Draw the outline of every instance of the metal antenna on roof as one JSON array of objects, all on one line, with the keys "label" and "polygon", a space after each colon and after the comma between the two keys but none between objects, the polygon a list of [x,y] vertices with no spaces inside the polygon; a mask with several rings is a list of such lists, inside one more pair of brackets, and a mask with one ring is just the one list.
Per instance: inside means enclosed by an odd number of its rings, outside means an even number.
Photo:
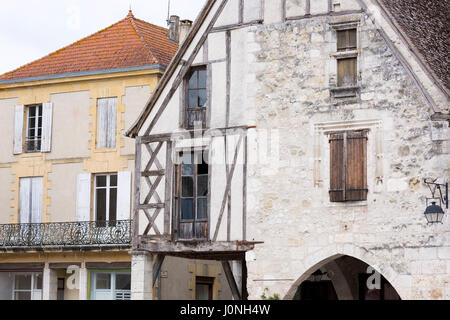
[{"label": "metal antenna on roof", "polygon": [[168,12],[167,21],[167,25],[170,25],[170,3],[171,5],[170,1],[172,0],[168,0]]}]

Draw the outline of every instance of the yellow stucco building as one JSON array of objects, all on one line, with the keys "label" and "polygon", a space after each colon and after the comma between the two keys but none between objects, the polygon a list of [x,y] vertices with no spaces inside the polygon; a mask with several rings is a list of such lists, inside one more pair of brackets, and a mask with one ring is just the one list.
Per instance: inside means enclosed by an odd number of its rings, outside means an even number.
[{"label": "yellow stucco building", "polygon": [[[123,135],[139,116],[142,108],[149,99],[170,61],[177,51],[178,43],[168,38],[168,30],[137,19],[130,11],[126,17],[111,26],[38,60],[0,76],[0,137],[1,141],[0,160],[0,300],[132,300],[131,257],[132,220],[132,187],[135,153],[134,140]],[[155,279],[153,293],[154,299],[191,299],[200,298],[223,299],[231,296],[218,262],[190,261],[178,258],[168,258]]]}]

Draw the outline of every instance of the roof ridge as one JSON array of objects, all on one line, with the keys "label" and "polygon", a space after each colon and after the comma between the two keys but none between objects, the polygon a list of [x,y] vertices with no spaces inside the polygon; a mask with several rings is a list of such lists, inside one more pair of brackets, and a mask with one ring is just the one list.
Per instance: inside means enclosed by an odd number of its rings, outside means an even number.
[{"label": "roof ridge", "polygon": [[135,18],[133,14],[131,13],[131,9],[129,15],[124,19],[126,19],[131,22],[131,24],[137,35],[143,43],[145,48],[146,48],[151,58],[153,58],[154,62],[159,63],[159,61],[153,53],[148,44],[140,33],[136,24],[135,23]]},{"label": "roof ridge", "polygon": [[12,70],[0,75],[0,79],[21,69],[37,62],[51,56],[56,54],[62,51],[83,41],[97,34],[99,34],[117,25],[127,19],[127,17],[123,18],[125,19],[120,20],[113,24],[89,35],[82,38],[61,48],[46,55],[36,59],[30,62],[20,66],[15,69]]}]

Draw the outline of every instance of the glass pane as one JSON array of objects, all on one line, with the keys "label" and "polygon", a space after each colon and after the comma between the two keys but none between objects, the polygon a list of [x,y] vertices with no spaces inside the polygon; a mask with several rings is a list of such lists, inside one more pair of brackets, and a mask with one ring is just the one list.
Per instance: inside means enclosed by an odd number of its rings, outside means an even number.
[{"label": "glass pane", "polygon": [[31,275],[15,275],[15,290],[31,290]]},{"label": "glass pane", "polygon": [[[33,129],[34,131],[35,125],[35,118],[30,118],[29,121],[29,127],[30,133]],[[35,134],[31,133],[30,136],[31,136]]]},{"label": "glass pane", "polygon": [[111,175],[110,178],[110,186],[115,187],[117,186],[118,176],[116,175]]},{"label": "glass pane", "polygon": [[198,82],[197,78],[198,76],[198,72],[196,71],[194,71],[191,76],[189,82],[189,89],[196,89],[198,86]]},{"label": "glass pane", "polygon": [[209,300],[210,285],[206,284],[197,284],[196,287],[196,300]]},{"label": "glass pane", "polygon": [[199,95],[198,90],[189,90],[188,99],[189,99],[188,103],[188,107],[194,108],[199,106],[198,103],[198,97]]},{"label": "glass pane", "polygon": [[181,210],[182,210],[181,214],[181,218],[184,220],[193,220],[194,216],[193,215],[193,199],[182,199],[181,202]]},{"label": "glass pane", "polygon": [[105,176],[97,176],[96,179],[96,186],[99,187],[106,187],[106,185],[107,177]]},{"label": "glass pane", "polygon": [[29,116],[32,117],[36,116],[36,107],[29,107]]},{"label": "glass pane", "polygon": [[194,186],[193,177],[182,177],[182,197],[193,197],[194,194],[193,189]]},{"label": "glass pane", "polygon": [[207,164],[205,159],[199,159],[197,167],[197,171],[198,175],[207,175],[208,173],[208,164]]},{"label": "glass pane", "polygon": [[96,289],[105,290],[111,289],[111,274],[101,273],[97,273],[96,276]]},{"label": "glass pane", "polygon": [[203,69],[198,71],[199,76],[198,77],[198,88],[201,88],[206,89],[207,83],[207,73],[205,69]]},{"label": "glass pane", "polygon": [[37,274],[35,275],[34,284],[34,289],[42,289],[42,280],[43,278],[42,274]]},{"label": "glass pane", "polygon": [[106,195],[106,189],[97,189],[96,192],[96,217],[97,221],[105,221],[107,220],[106,213],[106,200],[107,202]]},{"label": "glass pane", "polygon": [[200,107],[204,107],[206,104],[207,98],[207,94],[205,89],[200,89],[202,90],[198,90],[198,94],[199,98],[198,105]]},{"label": "glass pane", "polygon": [[131,290],[131,275],[129,274],[120,274],[116,275],[116,290]]},{"label": "glass pane", "polygon": [[26,300],[31,300],[31,292],[15,292],[14,299],[15,300],[23,301]]},{"label": "glass pane", "polygon": [[198,207],[197,205],[197,219],[207,219],[207,208],[208,200],[205,198],[201,198],[197,200]]},{"label": "glass pane", "polygon": [[182,155],[182,176],[193,176],[194,171],[193,162],[194,164],[193,158],[193,154],[189,153]]},{"label": "glass pane", "polygon": [[110,190],[109,209],[109,221],[116,221],[117,217],[117,189],[113,188],[111,189]]},{"label": "glass pane", "polygon": [[198,176],[197,183],[197,195],[200,196],[207,196],[208,192],[208,176],[206,175],[201,175],[203,176]]}]

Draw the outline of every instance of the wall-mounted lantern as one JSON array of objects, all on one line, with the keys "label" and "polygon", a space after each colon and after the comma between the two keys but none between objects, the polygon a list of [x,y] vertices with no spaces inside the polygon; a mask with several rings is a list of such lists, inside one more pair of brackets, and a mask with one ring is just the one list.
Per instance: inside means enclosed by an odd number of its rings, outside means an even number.
[{"label": "wall-mounted lantern", "polygon": [[[444,184],[440,184],[436,183],[437,179],[431,181],[425,178],[424,183],[427,184],[431,192],[432,196],[431,198],[426,198],[427,207],[424,213],[428,223],[442,223],[443,218],[446,213],[442,207],[444,204],[447,210],[448,208],[448,182]],[[436,195],[437,190],[439,193]]]}]

